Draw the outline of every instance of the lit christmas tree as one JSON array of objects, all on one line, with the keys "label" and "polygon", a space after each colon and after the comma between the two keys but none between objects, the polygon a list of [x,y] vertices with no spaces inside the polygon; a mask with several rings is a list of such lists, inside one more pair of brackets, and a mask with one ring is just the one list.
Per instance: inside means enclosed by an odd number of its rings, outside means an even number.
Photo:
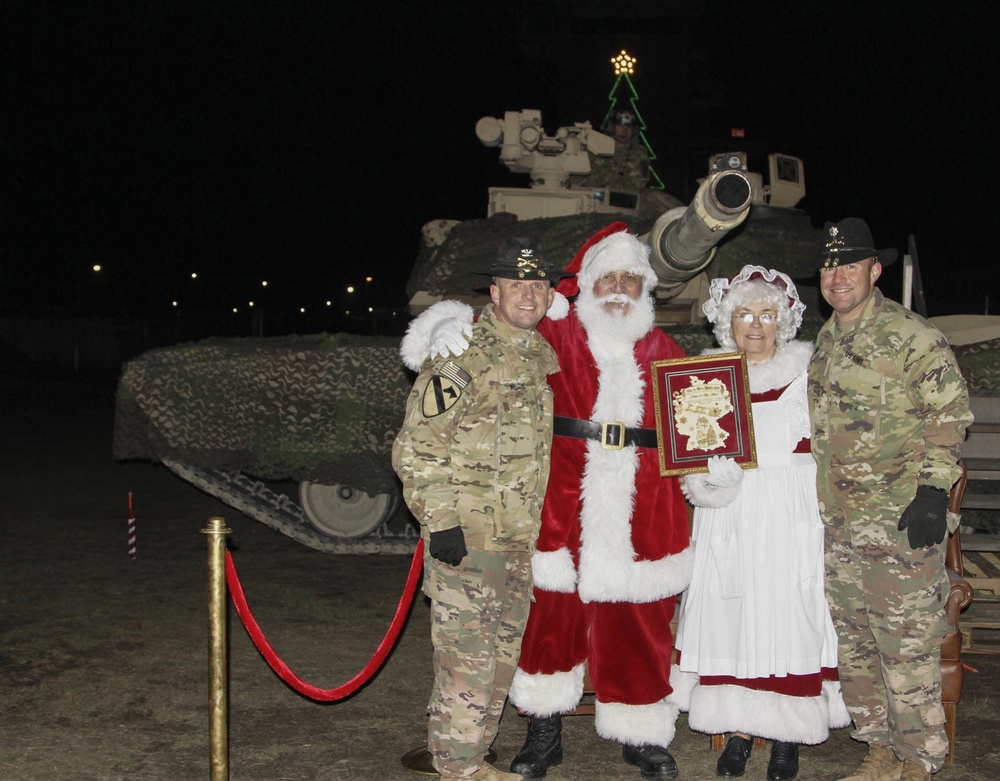
[{"label": "lit christmas tree", "polygon": [[638,95],[631,79],[637,60],[623,49],[621,53],[611,59],[616,78],[609,95],[609,109],[600,127],[607,128],[612,117],[617,111],[628,111],[634,114],[639,141],[647,151],[649,163],[649,188],[663,190],[664,186],[652,164],[657,158],[645,135],[646,125],[637,107]]}]

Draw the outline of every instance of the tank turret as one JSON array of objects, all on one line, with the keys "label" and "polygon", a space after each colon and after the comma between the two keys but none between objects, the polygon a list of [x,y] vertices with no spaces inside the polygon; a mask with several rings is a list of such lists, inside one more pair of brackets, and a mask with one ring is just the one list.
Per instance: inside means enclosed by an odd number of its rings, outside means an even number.
[{"label": "tank turret", "polygon": [[712,263],[717,245],[745,221],[757,193],[741,152],[715,156],[690,205],[662,191],[645,187],[646,178],[633,171],[610,171],[600,163],[615,157],[615,139],[593,129],[588,121],[562,127],[550,136],[544,131],[540,110],[507,111],[503,118],[483,117],[476,123],[476,135],[484,145],[500,150],[500,162],[512,172],[528,175],[529,187],[489,187],[486,220],[428,222],[424,227],[425,250],[419,258],[408,287],[412,315],[445,297],[459,298],[477,307],[489,300],[475,271],[487,265],[502,234],[520,231],[538,238],[549,256],[565,265],[588,237],[613,219],[621,219],[652,248],[651,261],[660,281],[655,295],[660,303],[678,299],[660,308],[673,310],[666,319],[696,320],[707,291],[707,279],[691,283]]},{"label": "tank turret", "polygon": [[[554,136],[545,135],[539,110],[524,109],[520,112],[506,111],[503,120],[484,116],[476,123],[476,136],[487,147],[500,147],[500,160],[511,172],[528,174],[531,186],[527,196],[522,188],[490,188],[489,215],[501,210],[516,213],[520,219],[558,216],[576,209],[599,212],[616,211],[638,212],[644,195],[642,188],[632,192],[620,192],[595,186],[589,176],[592,172],[591,157],[608,158],[614,155],[615,143],[612,138],[593,129],[588,121],[559,128]],[[661,294],[665,297],[709,264],[719,241],[746,218],[753,196],[753,189],[742,154],[717,155],[711,164],[709,175],[686,210],[671,210],[659,216],[652,231],[644,237],[653,249],[653,266],[661,280]],[[666,204],[661,197],[652,208],[659,215]],[[584,183],[574,183],[574,177],[584,177]]]}]

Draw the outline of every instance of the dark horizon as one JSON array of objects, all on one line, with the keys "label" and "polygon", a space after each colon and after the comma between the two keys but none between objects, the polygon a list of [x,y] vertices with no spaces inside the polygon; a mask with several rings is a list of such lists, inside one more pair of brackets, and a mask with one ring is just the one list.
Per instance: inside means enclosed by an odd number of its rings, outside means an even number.
[{"label": "dark horizon", "polygon": [[[194,309],[257,298],[260,304],[292,313],[302,300],[311,308],[356,302],[344,288],[361,285],[370,306],[392,310],[406,307],[405,285],[419,248],[421,225],[434,218],[468,219],[485,215],[487,186],[516,182],[474,136],[478,117],[540,107],[548,131],[584,119],[599,125],[613,80],[607,59],[623,47],[640,58],[635,81],[658,173],[671,193],[689,196],[703,145],[724,143],[731,127],[746,128],[748,147],[803,157],[808,195],[801,205],[816,226],[851,215],[867,219],[879,245],[906,251],[907,237],[915,234],[930,315],[983,311],[985,300],[997,312],[997,281],[984,270],[992,254],[978,216],[988,204],[986,164],[994,147],[996,110],[989,86],[994,67],[978,37],[988,41],[995,13],[985,4],[954,12],[931,4],[909,3],[904,9],[819,3],[782,10],[728,2],[628,4],[629,15],[610,17],[604,5],[553,3],[550,18],[523,2],[507,8],[477,8],[451,2],[417,10],[383,2],[329,6],[303,1],[183,10],[169,4],[59,3],[22,8],[7,24],[6,90],[12,101],[3,153],[9,190],[0,313],[59,310],[110,315],[171,316],[173,298]],[[525,46],[545,24],[574,43],[571,56]]]}]

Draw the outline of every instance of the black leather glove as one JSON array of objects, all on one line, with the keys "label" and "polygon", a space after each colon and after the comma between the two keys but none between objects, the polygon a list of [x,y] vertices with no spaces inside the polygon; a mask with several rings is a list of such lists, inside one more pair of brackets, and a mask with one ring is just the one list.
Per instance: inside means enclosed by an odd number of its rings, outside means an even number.
[{"label": "black leather glove", "polygon": [[444,530],[430,532],[429,554],[435,559],[449,565],[456,566],[461,563],[468,551],[465,543],[464,534],[461,527],[455,527]]},{"label": "black leather glove", "polygon": [[914,549],[939,544],[944,540],[947,529],[947,513],[949,501],[949,495],[942,489],[922,485],[917,488],[915,497],[910,504],[903,512],[897,528],[901,531],[907,529],[910,547]]}]

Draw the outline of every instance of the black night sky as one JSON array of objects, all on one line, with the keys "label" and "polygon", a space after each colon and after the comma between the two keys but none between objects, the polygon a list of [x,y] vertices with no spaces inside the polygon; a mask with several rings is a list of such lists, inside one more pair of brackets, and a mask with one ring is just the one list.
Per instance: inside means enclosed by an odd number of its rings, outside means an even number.
[{"label": "black night sky", "polygon": [[[2,14],[4,115],[1,144],[5,191],[0,267],[0,316],[58,314],[169,317],[172,299],[194,308],[229,307],[255,296],[274,308],[316,308],[370,274],[369,300],[380,308],[405,307],[405,285],[426,220],[484,217],[488,185],[514,181],[473,133],[478,117],[540,107],[548,131],[575,121],[601,122],[613,80],[608,59],[624,47],[640,60],[634,80],[658,171],[670,192],[687,196],[708,149],[728,152],[730,127],[744,127],[751,147],[803,157],[808,195],[801,204],[816,225],[854,214],[870,221],[878,245],[905,249],[908,234],[915,234],[931,315],[967,312],[999,311],[992,162],[997,155],[996,12],[989,2],[941,3],[586,2],[437,3],[280,1],[217,3],[93,2],[11,3]],[[548,31],[562,43],[551,48],[539,43]],[[302,329],[327,330],[327,323],[312,320]]]}]

